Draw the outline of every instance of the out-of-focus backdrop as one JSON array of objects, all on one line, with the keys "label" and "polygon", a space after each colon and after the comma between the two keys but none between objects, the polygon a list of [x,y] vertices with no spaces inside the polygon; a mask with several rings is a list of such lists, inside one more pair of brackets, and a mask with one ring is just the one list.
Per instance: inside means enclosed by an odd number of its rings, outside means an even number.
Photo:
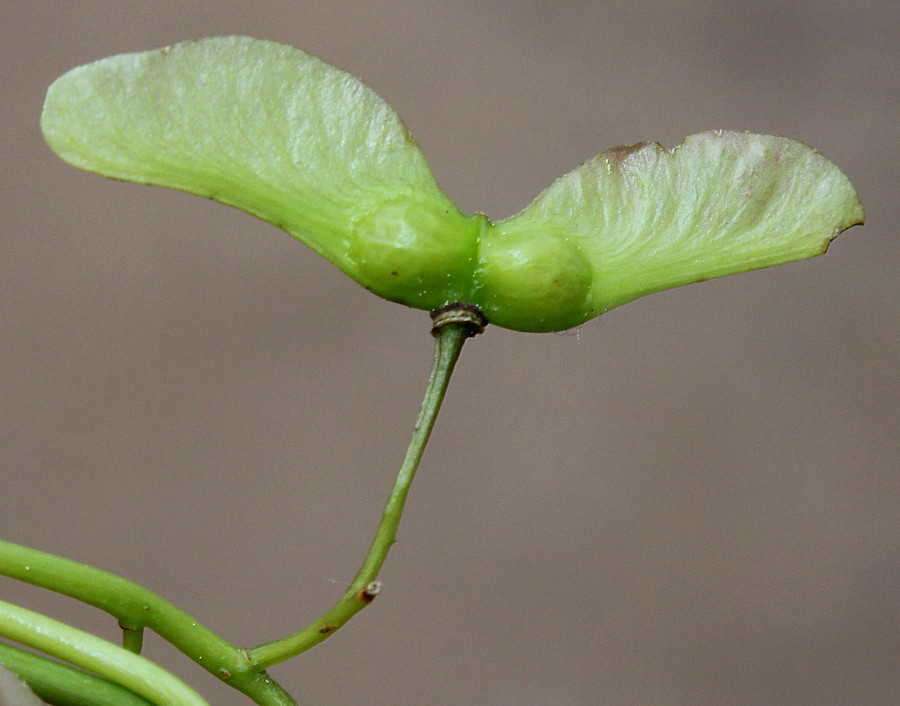
[{"label": "out-of-focus backdrop", "polygon": [[[325,644],[271,672],[304,704],[701,706],[887,706],[900,702],[900,480],[898,472],[898,6],[894,2],[706,0],[583,2],[489,0],[353,2],[32,1],[2,3],[0,245],[0,537],[104,567],[147,585],[241,645],[272,640],[315,619],[345,588],[366,549],[411,429],[432,356],[428,316],[375,298],[284,233],[233,209],[185,194],[111,181],[67,167],[45,147],[37,127],[44,91],[58,74],[94,59],[211,35],[246,34],[290,43],[362,77],[399,112],[421,143],[442,186],[464,209],[502,218],[522,208],[549,182],[607,147],[649,139],[672,147],[688,134],[725,127],[792,136],[817,147],[843,169],[858,188],[870,223],[839,238],[825,257],[656,294],[616,310],[569,336],[490,331],[468,344],[416,485],[376,603]],[[80,604],[2,579],[0,596],[117,639],[114,620]],[[245,701],[151,635],[146,651],[189,681],[217,706]]]}]

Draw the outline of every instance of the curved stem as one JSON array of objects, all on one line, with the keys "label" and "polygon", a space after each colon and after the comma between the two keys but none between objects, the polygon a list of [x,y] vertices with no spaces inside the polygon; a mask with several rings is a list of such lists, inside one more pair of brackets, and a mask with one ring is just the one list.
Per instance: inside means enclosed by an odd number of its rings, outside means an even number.
[{"label": "curved stem", "polygon": [[299,654],[322,642],[374,599],[380,588],[377,577],[391,546],[395,543],[398,528],[411,484],[429,438],[448,386],[455,365],[465,340],[478,331],[471,324],[454,320],[438,326],[436,318],[434,361],[423,402],[406,455],[382,514],[382,518],[368,553],[348,590],[323,616],[302,630],[284,638],[257,646],[248,650],[251,659],[262,668],[267,668]]},{"label": "curved stem", "polygon": [[93,635],[24,608],[0,601],[0,632],[3,636],[91,671],[124,687],[160,706],[209,706],[203,698],[175,676],[148,660]]},{"label": "curved stem", "polygon": [[[487,322],[476,306],[456,303],[433,311],[435,343],[434,363],[413,436],[369,552],[347,592],[328,612],[308,627],[288,637],[245,650],[233,646],[180,609],[144,587],[116,575],[74,561],[0,540],[0,574],[67,595],[116,616],[123,630],[123,648],[36,613],[0,602],[0,633],[106,676],[116,673],[116,664],[123,663],[136,669],[143,664],[160,669],[139,656],[145,626],[153,630],[201,666],[261,706],[296,706],[294,699],[266,674],[265,669],[311,648],[328,637],[373,600],[381,588],[377,576],[396,537],[409,489],[429,438],[464,341],[482,331]],[[129,680],[109,677],[131,689]],[[169,700],[173,704],[204,703]]]},{"label": "curved stem", "polygon": [[5,643],[0,643],[0,663],[8,668],[27,684],[42,701],[59,706],[151,706],[151,702],[126,688],[103,678]]},{"label": "curved stem", "polygon": [[[257,665],[249,660],[245,651],[232,645],[184,611],[142,586],[114,574],[68,559],[0,540],[0,574],[66,595],[98,608],[114,616],[126,632],[138,633],[145,627],[150,628],[212,674],[248,696],[258,704],[269,706],[294,706],[296,702]],[[128,648],[134,650],[137,642],[136,635],[122,639]]]}]

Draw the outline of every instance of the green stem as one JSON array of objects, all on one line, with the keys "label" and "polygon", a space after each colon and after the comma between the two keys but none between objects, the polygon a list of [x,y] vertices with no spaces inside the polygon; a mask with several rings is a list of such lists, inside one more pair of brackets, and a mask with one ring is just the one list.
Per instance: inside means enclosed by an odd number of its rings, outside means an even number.
[{"label": "green stem", "polygon": [[443,325],[438,324],[436,318],[434,361],[423,402],[407,452],[394,486],[383,511],[382,518],[367,556],[349,588],[336,604],[321,617],[303,630],[278,640],[260,645],[248,650],[251,659],[262,668],[267,668],[299,654],[322,642],[371,602],[377,594],[380,586],[376,579],[391,547],[396,541],[397,531],[411,484],[432,430],[454,368],[465,340],[479,330],[471,324],[455,319]]},{"label": "green stem", "polygon": [[[294,706],[296,702],[256,664],[249,660],[245,651],[232,645],[182,610],[140,585],[111,573],[68,559],[0,540],[0,574],[72,597],[113,615],[126,631],[138,632],[144,627],[150,628],[212,674],[248,696],[258,704],[265,706]],[[135,637],[126,638],[131,649],[135,647]]]},{"label": "green stem", "polygon": [[143,643],[144,627],[133,628],[127,627],[122,629],[122,644],[123,648],[135,654],[140,654],[142,649]]},{"label": "green stem", "polygon": [[0,643],[0,662],[24,681],[41,700],[55,706],[151,706],[151,702],[120,685],[97,676],[44,657],[4,643]]},{"label": "green stem", "polygon": [[98,637],[24,608],[0,601],[0,635],[93,672],[142,696],[152,703],[162,706],[209,706],[205,700],[178,678],[155,664]]},{"label": "green stem", "polygon": [[[381,586],[376,579],[396,536],[409,489],[433,427],[464,340],[482,331],[487,322],[479,310],[471,305],[453,304],[433,312],[435,343],[434,363],[414,433],[370,550],[348,591],[326,614],[299,633],[248,650],[236,648],[183,611],[145,588],[111,573],[64,558],[0,540],[0,574],[78,599],[116,616],[123,630],[123,648],[35,613],[0,603],[0,627],[9,637],[55,655],[103,675],[116,674],[116,664],[156,666],[139,656],[145,628],[150,628],[212,674],[243,693],[261,706],[296,706],[296,701],[266,674],[265,669],[298,654],[323,641],[375,598]],[[115,677],[115,681],[130,688],[129,681]],[[102,653],[111,660],[107,665],[98,655]]]}]

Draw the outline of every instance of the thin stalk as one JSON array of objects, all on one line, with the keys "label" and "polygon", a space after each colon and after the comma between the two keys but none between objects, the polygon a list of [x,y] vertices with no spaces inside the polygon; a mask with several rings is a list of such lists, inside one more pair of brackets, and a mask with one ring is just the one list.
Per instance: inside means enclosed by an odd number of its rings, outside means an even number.
[{"label": "thin stalk", "polygon": [[124,627],[122,630],[122,644],[123,648],[135,654],[140,654],[142,650],[144,631],[143,627],[134,628]]},{"label": "thin stalk", "polygon": [[55,706],[152,706],[150,701],[118,684],[105,679],[11,645],[0,643],[0,664],[4,665],[24,681],[41,700]]},{"label": "thin stalk", "polygon": [[456,317],[443,324],[435,317],[435,345],[434,360],[423,402],[406,455],[386,504],[371,547],[348,590],[323,616],[302,630],[286,637],[248,649],[248,653],[253,662],[264,668],[280,663],[305,651],[325,640],[371,602],[381,588],[376,579],[391,547],[396,541],[397,532],[411,484],[425,449],[443,400],[455,365],[465,340],[483,328],[483,323],[475,325],[465,317]]},{"label": "thin stalk", "polygon": [[203,698],[178,678],[150,661],[96,636],[24,608],[0,601],[0,635],[90,671],[118,684],[160,706],[210,706]]},{"label": "thin stalk", "polygon": [[[156,666],[140,657],[144,628],[150,628],[211,673],[262,706],[296,706],[295,700],[267,675],[265,669],[295,656],[326,639],[375,598],[380,588],[377,576],[396,537],[409,489],[427,444],[464,340],[482,331],[487,322],[476,306],[454,303],[433,312],[435,343],[434,362],[422,406],[411,441],[368,554],[347,592],[326,614],[306,628],[288,637],[247,650],[235,647],[183,611],[142,586],[111,573],[64,558],[0,540],[0,574],[78,599],[115,616],[123,630],[123,648],[41,615],[0,602],[0,634],[106,676],[118,673],[116,664],[141,671],[140,665]],[[110,676],[111,680],[132,689],[130,681]],[[202,702],[170,700],[168,704],[197,704]],[[46,677],[48,689],[58,676]],[[99,657],[101,653],[109,658],[108,664]]]}]

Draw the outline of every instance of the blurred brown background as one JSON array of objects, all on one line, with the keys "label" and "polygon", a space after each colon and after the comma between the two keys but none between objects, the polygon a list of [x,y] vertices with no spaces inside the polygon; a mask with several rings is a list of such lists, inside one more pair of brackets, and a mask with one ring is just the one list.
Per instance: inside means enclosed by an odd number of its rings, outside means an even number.
[{"label": "blurred brown background", "polygon": [[[584,2],[485,0],[403,2],[2,1],[2,180],[0,256],[0,536],[110,569],[158,591],[239,644],[264,642],[311,622],[343,591],[366,549],[410,432],[431,359],[427,315],[378,300],[283,233],[240,212],[184,194],[109,181],[65,166],[44,146],[37,126],[44,90],[54,78],[74,66],[114,54],[218,34],[248,34],[293,44],[359,75],[395,107],[419,139],[444,189],[466,209],[503,217],[523,207],[552,180],[606,147],[654,138],[671,147],[686,135],[717,127],[790,135],[817,147],[841,166],[862,194],[870,224],[839,237],[826,257],[653,295],[612,312],[573,335],[530,335],[494,330],[468,344],[419,477],[376,604],[315,651],[272,672],[303,704],[696,705],[888,705],[900,703],[900,486],[898,472],[898,7],[895,2],[767,1]],[[118,639],[113,620],[75,602],[2,580],[0,596]],[[146,653],[171,667],[217,705],[246,702],[152,636]]]}]

